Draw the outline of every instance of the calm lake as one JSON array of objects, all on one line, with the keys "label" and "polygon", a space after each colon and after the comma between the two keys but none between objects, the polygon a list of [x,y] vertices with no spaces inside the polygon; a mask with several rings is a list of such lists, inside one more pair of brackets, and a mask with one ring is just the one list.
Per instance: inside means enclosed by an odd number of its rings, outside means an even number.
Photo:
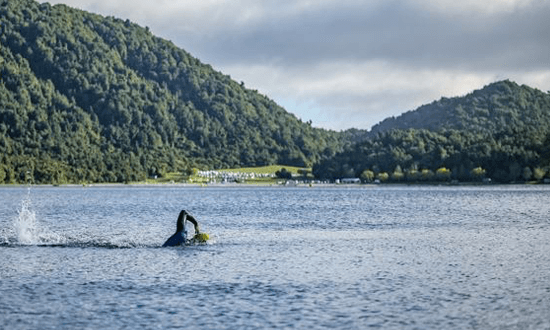
[{"label": "calm lake", "polygon": [[[256,187],[96,187],[0,187],[0,329],[263,329],[268,328],[407,329],[550,329],[550,186],[475,186],[465,187],[380,186],[306,188]],[[159,247],[175,232],[177,215],[182,208],[191,212],[211,238],[208,244],[169,248]]]}]

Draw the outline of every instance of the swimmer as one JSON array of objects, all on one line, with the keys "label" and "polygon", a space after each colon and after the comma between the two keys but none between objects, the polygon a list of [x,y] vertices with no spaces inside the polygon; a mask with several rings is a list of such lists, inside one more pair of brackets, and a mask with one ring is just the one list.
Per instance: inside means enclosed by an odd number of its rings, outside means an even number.
[{"label": "swimmer", "polygon": [[179,215],[177,222],[177,229],[176,233],[169,238],[162,246],[165,247],[177,246],[186,244],[188,240],[187,237],[188,234],[185,225],[186,221],[190,221],[194,226],[195,232],[195,236],[193,237],[193,241],[200,242],[204,242],[209,239],[209,235],[205,233],[201,233],[200,230],[199,225],[195,218],[185,210],[182,210]]}]

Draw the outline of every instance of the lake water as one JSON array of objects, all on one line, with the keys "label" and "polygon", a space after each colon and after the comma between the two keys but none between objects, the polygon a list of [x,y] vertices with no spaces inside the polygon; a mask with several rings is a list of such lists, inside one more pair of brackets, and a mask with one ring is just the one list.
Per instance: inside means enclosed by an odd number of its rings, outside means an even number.
[{"label": "lake water", "polygon": [[[0,327],[6,329],[260,329],[268,328],[409,329],[550,329],[550,186],[415,187],[381,186],[307,188],[245,187],[199,188],[170,186],[162,187],[0,187]],[[177,215],[181,209],[188,209],[212,237],[208,244],[162,249],[161,244],[175,231]]]}]

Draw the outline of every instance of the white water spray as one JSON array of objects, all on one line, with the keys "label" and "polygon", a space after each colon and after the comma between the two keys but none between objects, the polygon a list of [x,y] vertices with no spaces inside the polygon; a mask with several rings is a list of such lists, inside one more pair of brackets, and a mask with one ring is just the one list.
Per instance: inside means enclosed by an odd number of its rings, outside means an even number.
[{"label": "white water spray", "polygon": [[30,186],[27,195],[25,199],[23,199],[18,215],[15,219],[13,224],[18,244],[28,245],[45,244],[58,244],[64,241],[63,237],[50,231],[46,228],[41,228],[36,218],[36,214],[31,207]]},{"label": "white water spray", "polygon": [[35,212],[30,209],[30,189],[27,197],[23,201],[17,217],[14,222],[14,227],[17,237],[19,243],[24,244],[37,244],[38,232],[36,220],[36,216]]}]

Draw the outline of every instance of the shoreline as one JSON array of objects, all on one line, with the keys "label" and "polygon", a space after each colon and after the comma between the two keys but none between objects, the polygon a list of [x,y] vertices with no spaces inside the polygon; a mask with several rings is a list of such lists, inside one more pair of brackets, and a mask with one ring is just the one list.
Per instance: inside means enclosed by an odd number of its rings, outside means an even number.
[{"label": "shoreline", "polygon": [[378,184],[372,183],[362,184],[320,183],[301,183],[287,184],[265,183],[215,183],[211,184],[197,183],[141,183],[101,183],[79,184],[0,184],[0,188],[98,188],[119,188],[123,187],[132,188],[142,188],[146,187],[157,188],[187,188],[191,189],[204,188],[313,188],[351,188],[355,189],[364,188],[391,187],[485,187],[508,186],[550,186],[550,184],[542,182],[489,183],[473,182],[447,183],[436,182],[416,183],[382,183]]}]

